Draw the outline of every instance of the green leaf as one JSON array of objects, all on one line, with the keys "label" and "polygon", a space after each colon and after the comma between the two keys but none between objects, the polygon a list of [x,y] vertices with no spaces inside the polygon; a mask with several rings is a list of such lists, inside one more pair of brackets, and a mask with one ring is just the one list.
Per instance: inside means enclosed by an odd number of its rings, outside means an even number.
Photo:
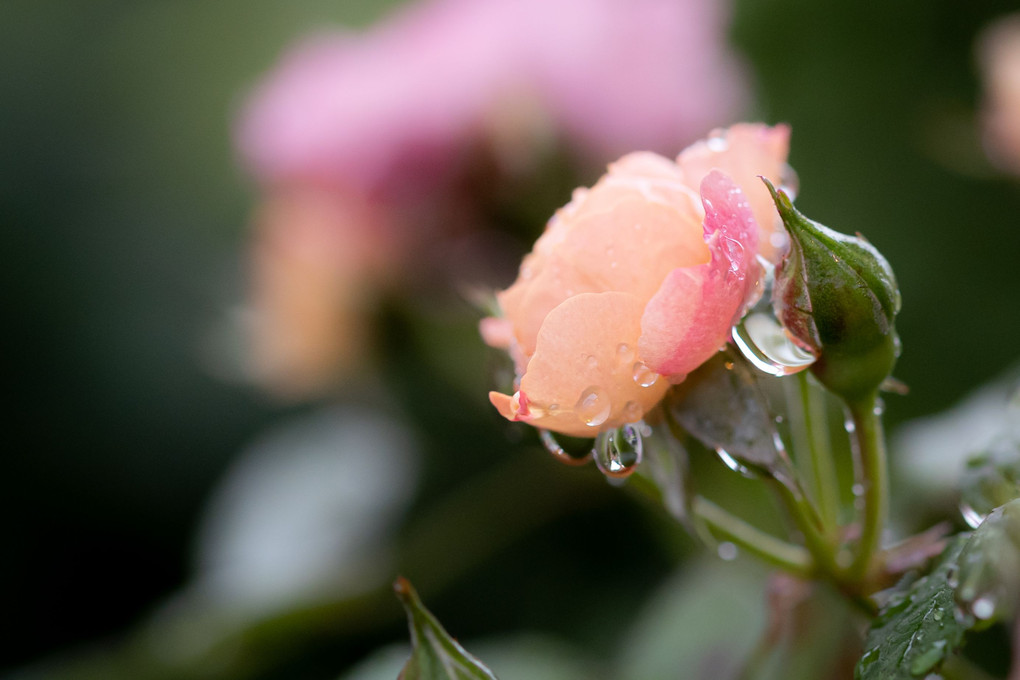
[{"label": "green leaf", "polygon": [[961,507],[968,522],[975,522],[996,508],[1020,497],[1020,427],[1016,424],[1020,419],[1020,409],[1014,406],[1010,411],[1009,416],[1013,421],[1007,429],[982,451],[968,461],[961,484]]},{"label": "green leaf", "polygon": [[946,547],[938,564],[929,575],[896,587],[874,622],[867,636],[865,654],[857,665],[855,677],[859,680],[894,680],[921,677],[937,668],[953,652],[961,646],[968,631],[983,628],[998,620],[1014,616],[1020,595],[1020,499],[1015,499],[991,512],[975,531],[958,535]]},{"label": "green leaf", "polygon": [[495,675],[451,638],[435,617],[425,608],[411,584],[405,578],[398,578],[393,587],[407,612],[412,642],[412,654],[397,680],[497,680]]},{"label": "green leaf", "polygon": [[959,608],[975,620],[974,628],[983,628],[995,621],[1013,616],[1020,599],[1020,499],[1016,499],[990,512],[970,539],[960,555],[958,574],[954,575],[956,601]]},{"label": "green leaf", "polygon": [[728,350],[718,353],[686,378],[684,382],[672,389],[665,405],[671,417],[693,436],[725,458],[731,459],[741,466],[781,479],[793,479],[792,466],[780,442],[773,415],[758,384],[756,376],[743,357]]},{"label": "green leaf", "polygon": [[958,535],[947,545],[938,564],[929,574],[911,582],[902,582],[895,588],[869,630],[865,643],[865,652],[854,671],[856,680],[913,680],[937,669],[947,656],[961,646],[966,632],[972,624],[971,618],[955,616],[954,581],[961,553],[971,537],[970,533]]}]

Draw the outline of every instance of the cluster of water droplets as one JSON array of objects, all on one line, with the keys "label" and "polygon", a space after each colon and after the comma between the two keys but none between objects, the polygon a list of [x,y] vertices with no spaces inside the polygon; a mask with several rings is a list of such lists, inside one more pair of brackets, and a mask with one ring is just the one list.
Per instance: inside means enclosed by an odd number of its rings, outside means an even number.
[{"label": "cluster of water droplets", "polygon": [[593,460],[600,471],[609,478],[622,479],[628,477],[642,461],[644,446],[643,439],[651,434],[650,427],[639,421],[601,432],[595,438],[593,447],[588,451],[579,455],[567,451],[554,434],[547,430],[540,430],[540,438],[544,446],[557,460],[570,465],[581,465]]}]

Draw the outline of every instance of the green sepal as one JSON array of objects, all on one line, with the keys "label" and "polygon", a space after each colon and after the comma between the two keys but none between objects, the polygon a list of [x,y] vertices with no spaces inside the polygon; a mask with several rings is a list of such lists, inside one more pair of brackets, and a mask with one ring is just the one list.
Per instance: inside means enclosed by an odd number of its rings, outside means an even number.
[{"label": "green sepal", "polygon": [[777,317],[796,343],[819,357],[810,369],[825,387],[848,401],[859,401],[876,391],[889,375],[899,353],[899,342],[893,322],[900,308],[900,294],[891,268],[885,258],[863,237],[842,234],[807,218],[795,208],[787,195],[763,178],[771,194],[790,237],[790,249],[777,267],[772,298]]},{"label": "green sepal", "polygon": [[397,680],[497,680],[494,674],[470,654],[449,635],[435,617],[425,608],[416,592],[408,581],[401,577],[394,584],[394,590],[407,612],[412,644],[412,654]]}]

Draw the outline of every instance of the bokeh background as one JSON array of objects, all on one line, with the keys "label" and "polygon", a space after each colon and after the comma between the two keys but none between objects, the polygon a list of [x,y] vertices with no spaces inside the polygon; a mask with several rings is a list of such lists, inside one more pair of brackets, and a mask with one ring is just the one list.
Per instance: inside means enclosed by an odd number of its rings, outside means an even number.
[{"label": "bokeh background", "polygon": [[[289,46],[311,30],[367,26],[398,4],[373,0],[265,2],[4,0],[0,7],[0,214],[7,393],[0,486],[0,603],[0,671],[65,669],[66,677],[140,677],[162,657],[169,677],[207,677],[335,678],[378,648],[406,637],[396,600],[371,595],[360,604],[331,607],[338,589],[309,592],[291,614],[264,618],[265,602],[224,623],[211,614],[217,595],[181,599],[219,547],[226,544],[212,509],[230,507],[264,528],[285,514],[286,493],[264,481],[290,475],[269,450],[346,446],[353,454],[332,469],[340,497],[348,471],[357,480],[358,461],[378,460],[371,478],[391,505],[381,526],[396,537],[398,557],[344,572],[345,583],[387,581],[402,567],[457,637],[484,639],[537,630],[592,658],[622,641],[624,624],[696,549],[659,510],[628,490],[610,487],[593,471],[555,466],[522,428],[509,427],[492,412],[485,395],[498,371],[474,330],[480,314],[448,280],[385,293],[370,312],[372,367],[313,399],[282,399],[247,381],[237,365],[236,311],[244,301],[258,185],[244,169],[230,135],[246,96]],[[862,231],[894,264],[905,302],[898,326],[905,348],[895,373],[911,393],[886,399],[890,426],[946,408],[1017,361],[1020,320],[1016,261],[1020,251],[1020,180],[989,162],[980,137],[982,87],[974,43],[984,25],[1018,7],[1012,2],[957,3],[904,0],[882,4],[788,0],[738,0],[726,35],[747,73],[746,104],[731,117],[792,124],[791,162],[801,177],[798,205],[806,214],[846,232]],[[575,181],[592,182],[596,166],[555,167],[530,186],[534,200],[491,199],[506,257],[489,268],[495,286],[510,283],[514,265]],[[210,641],[234,624],[246,633],[229,644],[252,644],[260,654],[204,650],[166,637],[171,627]],[[261,453],[273,463],[254,477],[254,497],[236,501],[224,481],[245,475],[242,459]],[[137,643],[138,631],[176,614],[186,623],[156,630],[169,658]],[[358,516],[365,506],[326,502],[319,532]],[[243,585],[222,602],[248,601]]]}]

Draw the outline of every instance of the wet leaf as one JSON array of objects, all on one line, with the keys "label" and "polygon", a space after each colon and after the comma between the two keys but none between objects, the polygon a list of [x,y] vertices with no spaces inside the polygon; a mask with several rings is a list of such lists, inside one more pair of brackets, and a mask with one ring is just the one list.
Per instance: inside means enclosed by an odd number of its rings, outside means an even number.
[{"label": "wet leaf", "polygon": [[1016,499],[990,512],[962,550],[958,563],[958,572],[953,579],[956,584],[955,599],[960,609],[975,620],[974,628],[983,628],[998,620],[1011,617],[1015,613],[1020,597],[1020,499]]},{"label": "wet leaf", "polygon": [[730,350],[718,353],[669,393],[666,404],[669,414],[689,433],[711,449],[745,467],[779,478],[788,479],[792,477],[791,465],[781,444],[775,424],[774,417],[758,384],[756,375],[743,358]]},{"label": "wet leaf", "polygon": [[938,564],[929,574],[911,582],[903,581],[893,589],[869,631],[865,643],[865,652],[854,671],[856,680],[893,680],[921,678],[936,670],[948,655],[960,647],[972,622],[968,617],[956,617],[953,585],[961,553],[967,545],[972,534],[960,534],[949,543]]},{"label": "wet leaf", "polygon": [[[1020,497],[1020,426],[1014,423],[982,451],[968,461],[961,483],[961,505],[965,514],[972,513],[979,517],[986,515],[994,509]],[[1011,409],[1010,415],[1020,421],[1020,409]]]},{"label": "wet leaf", "polygon": [[397,680],[496,680],[496,676],[458,644],[424,606],[411,585],[406,579],[399,578],[393,586],[407,613],[412,642],[412,654]]}]

